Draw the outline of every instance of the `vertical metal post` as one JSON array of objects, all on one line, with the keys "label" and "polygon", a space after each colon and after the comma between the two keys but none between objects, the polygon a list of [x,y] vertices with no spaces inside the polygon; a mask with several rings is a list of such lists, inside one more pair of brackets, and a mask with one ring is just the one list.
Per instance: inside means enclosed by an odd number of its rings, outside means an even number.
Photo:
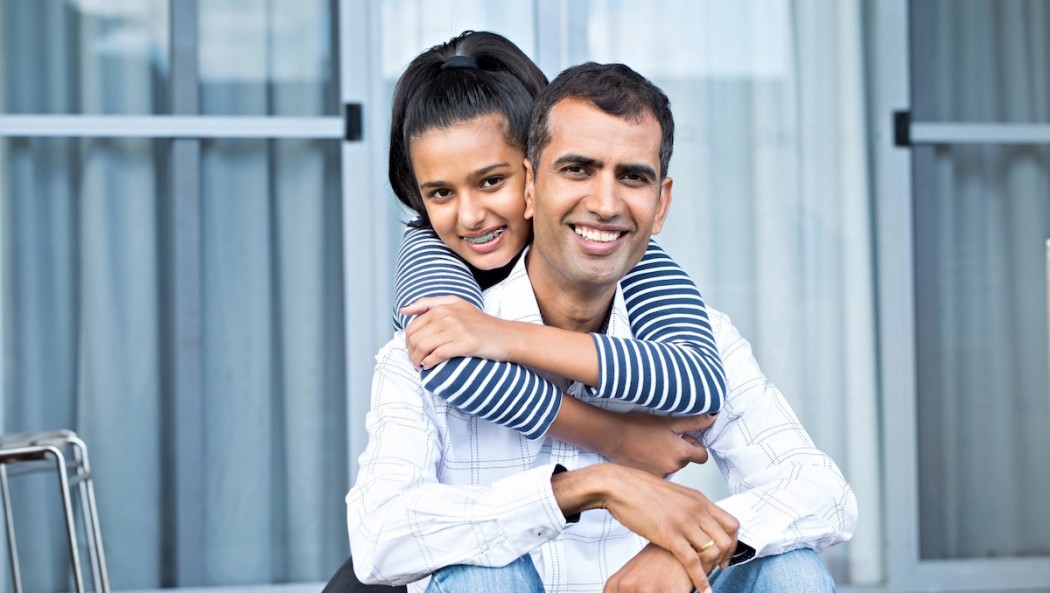
[{"label": "vertical metal post", "polygon": [[77,471],[82,515],[84,521],[89,557],[92,567],[94,589],[95,593],[110,593],[108,573],[93,487],[93,477],[88,457],[87,446],[78,438],[72,438],[69,442],[74,455],[75,466]]},{"label": "vertical metal post", "polygon": [[375,48],[381,47],[378,3],[340,0],[340,91],[342,104],[363,103],[362,141],[342,143],[343,217],[343,252],[347,399],[348,463],[351,483],[356,475],[356,459],[365,447],[364,418],[368,410],[374,354],[390,334],[389,315],[389,274],[393,267],[391,255],[385,247],[389,242],[390,213],[386,201],[374,199],[384,185],[385,168],[376,166],[372,157],[379,148],[385,133],[379,129],[383,120],[378,106],[384,105],[383,86]]},{"label": "vertical metal post", "polygon": [[[174,424],[175,584],[183,587],[204,585],[204,487],[202,470],[204,466],[203,409],[203,314],[201,238],[200,141],[196,139],[177,139],[172,141],[171,197],[172,211],[172,336]],[[199,111],[197,54],[198,42],[198,0],[182,0],[171,3],[171,105],[173,115],[197,115]]]},{"label": "vertical metal post", "polygon": [[62,451],[55,447],[48,447],[48,451],[53,457],[56,465],[64,514],[73,571],[75,590],[79,593],[85,593],[74,522],[72,505],[69,493],[69,486],[67,474],[67,466]]},{"label": "vertical metal post", "polygon": [[881,412],[884,420],[880,428],[882,438],[883,506],[893,511],[883,514],[883,542],[886,582],[889,590],[900,590],[910,585],[919,559],[918,470],[914,340],[914,311],[911,154],[906,150],[895,146],[890,113],[910,107],[908,13],[908,0],[888,0],[866,6],[875,28],[871,47],[879,48],[874,59],[871,128],[874,137],[875,191],[873,196],[876,234],[880,369]]},{"label": "vertical metal post", "polygon": [[10,490],[6,468],[6,464],[0,463],[0,493],[3,497],[3,505],[7,538],[8,550],[8,554],[10,562],[15,593],[23,593],[22,585],[20,573],[20,569],[12,510],[11,511]]}]

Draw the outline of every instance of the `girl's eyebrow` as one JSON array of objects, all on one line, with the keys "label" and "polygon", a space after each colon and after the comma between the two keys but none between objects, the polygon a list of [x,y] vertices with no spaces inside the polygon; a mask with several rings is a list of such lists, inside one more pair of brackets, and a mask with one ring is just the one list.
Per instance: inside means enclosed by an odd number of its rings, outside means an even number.
[{"label": "girl's eyebrow", "polygon": [[[478,169],[470,173],[470,177],[481,177],[499,168],[509,167],[509,163],[505,162],[498,162]],[[437,188],[445,187],[449,185],[448,182],[441,180],[432,180],[419,185],[420,189]]]},{"label": "girl's eyebrow", "polygon": [[473,172],[472,175],[476,177],[485,175],[494,170],[504,167],[508,167],[510,163],[504,162],[498,162],[481,168]]}]

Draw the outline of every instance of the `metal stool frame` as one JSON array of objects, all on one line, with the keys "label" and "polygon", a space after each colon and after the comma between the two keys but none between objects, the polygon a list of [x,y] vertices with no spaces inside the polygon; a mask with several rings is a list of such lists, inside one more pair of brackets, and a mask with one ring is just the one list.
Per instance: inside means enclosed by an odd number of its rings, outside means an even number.
[{"label": "metal stool frame", "polygon": [[[32,433],[0,436],[0,492],[2,496],[9,557],[11,562],[15,593],[23,593],[10,495],[7,466],[25,462],[51,461],[58,475],[76,592],[85,593],[72,504],[70,494],[69,471],[75,472],[74,483],[78,486],[84,528],[92,573],[94,589],[97,593],[110,593],[109,583],[86,444],[74,432],[67,430]],[[30,473],[49,470],[52,466],[42,467],[38,464],[24,469],[20,473]],[[66,448],[73,452],[72,465],[67,464],[65,453]]]}]

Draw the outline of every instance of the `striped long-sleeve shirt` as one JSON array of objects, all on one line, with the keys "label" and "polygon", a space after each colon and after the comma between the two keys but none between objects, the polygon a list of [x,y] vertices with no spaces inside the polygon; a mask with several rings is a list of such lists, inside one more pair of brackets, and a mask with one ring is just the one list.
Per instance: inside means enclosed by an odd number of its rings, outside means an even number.
[{"label": "striped long-sleeve shirt", "polygon": [[[595,397],[617,399],[667,413],[685,415],[718,412],[725,398],[725,376],[703,300],[691,278],[652,240],[644,257],[621,282],[634,340],[591,333],[598,353],[600,384],[590,388]],[[542,437],[559,411],[561,399],[558,387],[529,368],[517,364],[467,357],[451,359],[422,372],[423,386],[461,411],[518,431],[530,439]],[[467,264],[450,250],[430,228],[409,228],[405,233],[398,258],[395,285],[394,326],[404,330],[411,318],[400,314],[399,309],[425,296],[457,296],[483,309],[482,291]]]}]

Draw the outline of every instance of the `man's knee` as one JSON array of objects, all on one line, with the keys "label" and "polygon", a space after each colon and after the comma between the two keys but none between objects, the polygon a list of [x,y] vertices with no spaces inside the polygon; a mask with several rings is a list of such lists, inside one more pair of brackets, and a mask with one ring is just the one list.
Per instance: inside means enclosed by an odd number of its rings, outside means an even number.
[{"label": "man's knee", "polygon": [[501,591],[531,593],[544,593],[543,585],[529,555],[524,555],[505,567],[488,567],[464,565],[450,566],[435,572],[425,593],[473,593],[479,591]]},{"label": "man's knee", "polygon": [[788,553],[760,558],[746,564],[733,567],[715,581],[714,588],[715,593],[734,593],[738,591],[753,591],[757,593],[771,592],[832,593],[836,591],[834,582],[824,563],[816,553],[808,549],[799,549]]}]

